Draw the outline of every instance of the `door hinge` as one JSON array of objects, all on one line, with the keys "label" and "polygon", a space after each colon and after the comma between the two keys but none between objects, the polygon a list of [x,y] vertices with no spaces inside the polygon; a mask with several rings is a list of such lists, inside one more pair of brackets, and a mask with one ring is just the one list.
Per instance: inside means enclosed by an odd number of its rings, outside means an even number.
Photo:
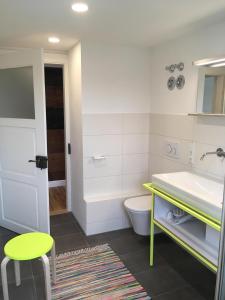
[{"label": "door hinge", "polygon": [[68,153],[70,156],[71,152],[71,145],[72,144],[68,143]]}]

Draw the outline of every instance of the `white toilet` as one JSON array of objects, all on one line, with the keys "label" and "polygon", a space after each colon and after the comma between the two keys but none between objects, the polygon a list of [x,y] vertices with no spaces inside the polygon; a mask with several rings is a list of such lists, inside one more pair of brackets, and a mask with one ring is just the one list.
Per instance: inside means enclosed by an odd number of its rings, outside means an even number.
[{"label": "white toilet", "polygon": [[150,211],[152,207],[152,196],[150,195],[145,195],[147,196],[143,196],[132,198],[125,200],[124,205],[127,211],[132,224],[134,230],[137,234],[145,236],[150,234]]}]

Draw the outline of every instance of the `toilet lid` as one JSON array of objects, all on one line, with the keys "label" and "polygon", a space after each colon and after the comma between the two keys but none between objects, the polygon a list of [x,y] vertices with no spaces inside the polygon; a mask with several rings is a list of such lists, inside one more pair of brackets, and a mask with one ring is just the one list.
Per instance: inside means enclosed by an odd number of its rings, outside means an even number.
[{"label": "toilet lid", "polygon": [[129,209],[135,211],[147,211],[151,209],[152,205],[152,196],[150,195],[146,195],[148,196],[144,196],[132,198],[127,199],[124,203],[125,206]]}]

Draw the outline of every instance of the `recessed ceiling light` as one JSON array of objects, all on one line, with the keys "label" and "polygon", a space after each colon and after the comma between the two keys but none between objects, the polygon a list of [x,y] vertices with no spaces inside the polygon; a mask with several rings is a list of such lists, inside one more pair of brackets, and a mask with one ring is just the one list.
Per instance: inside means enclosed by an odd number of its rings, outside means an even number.
[{"label": "recessed ceiling light", "polygon": [[74,3],[72,6],[72,10],[73,10],[78,13],[83,13],[87,11],[88,11],[88,5],[86,3],[82,2],[76,2],[78,3]]},{"label": "recessed ceiling light", "polygon": [[57,37],[49,37],[48,40],[50,43],[59,43],[60,41],[61,40]]}]

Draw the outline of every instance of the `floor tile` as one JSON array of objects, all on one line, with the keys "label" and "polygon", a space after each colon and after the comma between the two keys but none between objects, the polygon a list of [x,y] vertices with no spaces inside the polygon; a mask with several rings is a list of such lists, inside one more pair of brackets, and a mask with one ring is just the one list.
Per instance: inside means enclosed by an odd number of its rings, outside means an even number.
[{"label": "floor tile", "polygon": [[4,254],[4,247],[7,242],[13,238],[17,236],[17,234],[11,231],[9,231],[11,232],[6,235],[0,236],[0,260],[2,260],[5,255]]},{"label": "floor tile", "polygon": [[1,237],[15,234],[17,234],[12,231],[2,227],[0,227],[0,237],[3,238]]},{"label": "floor tile", "polygon": [[34,277],[34,283],[36,291],[36,299],[34,300],[46,300],[45,291],[45,287],[44,276],[39,276],[41,275]]},{"label": "floor tile", "polygon": [[88,247],[90,246],[81,233],[74,233],[76,234],[73,234],[57,237],[55,239],[56,246],[56,250],[57,254],[60,253],[71,251]]},{"label": "floor tile", "polygon": [[72,213],[70,212],[68,213],[57,215],[51,216],[50,219],[51,225],[55,225],[71,222],[75,221],[76,223],[76,221]]},{"label": "floor tile", "polygon": [[179,255],[177,260],[176,257],[177,254],[169,259],[168,256],[164,257],[167,262],[168,265],[172,266],[175,271],[190,285],[200,292],[201,295],[207,298],[208,294],[212,300],[213,298],[216,282],[216,274],[215,274],[209,270],[199,262],[193,257],[184,251],[182,255],[183,256]]},{"label": "floor tile", "polygon": [[[212,300],[214,293],[216,276],[202,265],[190,255],[183,250],[164,234],[155,235],[154,268],[149,268],[149,238],[139,236],[134,233],[133,229],[125,229],[86,237],[80,227],[71,213],[51,217],[51,232],[55,239],[57,253],[66,252],[101,244],[108,243],[124,263],[131,272],[155,300],[185,300],[189,299],[198,300]],[[11,299],[22,300],[45,300],[45,289],[42,265],[40,261],[36,260],[22,265],[22,286],[18,288],[15,287],[15,282],[13,265],[9,266],[8,272],[9,276]],[[0,228],[0,257],[2,260],[3,254],[3,248],[6,242],[17,234],[5,229]],[[2,300],[2,296],[0,293],[0,300]]]},{"label": "floor tile", "polygon": [[[28,280],[23,280],[21,285],[18,287],[14,284],[9,284],[9,296],[10,300],[39,300],[36,296],[36,290],[33,279],[26,279]],[[3,300],[2,289],[0,289],[0,300]]]},{"label": "floor tile", "polygon": [[89,236],[87,237],[86,238],[90,246],[93,246],[104,243],[107,243],[116,239],[126,237],[124,238],[131,237],[135,238],[135,234],[132,229],[129,228],[129,229],[120,230],[103,233]]},{"label": "floor tile", "polygon": [[138,236],[134,237],[129,237],[131,236],[125,237],[126,236],[112,240],[109,240],[109,244],[114,251],[118,254],[124,254],[135,251],[144,249],[145,248],[149,248],[149,239],[145,237]]},{"label": "floor tile", "polygon": [[81,231],[79,227],[76,222],[72,221],[73,222],[64,223],[52,226],[51,227],[51,235],[55,238],[61,236],[70,234],[82,232]]},{"label": "floor tile", "polygon": [[[149,248],[146,247],[146,248],[139,250],[131,252],[129,252],[125,254],[120,254],[119,256],[120,258],[131,272],[134,274],[136,273],[145,271],[150,270],[149,261]],[[160,255],[156,254],[158,255],[155,255],[155,264],[158,266],[162,265],[166,263],[164,259]]]},{"label": "floor tile", "polygon": [[[188,287],[190,286],[179,289],[177,289],[173,291],[166,293],[163,294],[156,297],[153,297],[152,300],[202,300],[206,299],[202,297],[196,290],[191,287]],[[213,298],[210,299],[213,300]]]},{"label": "floor tile", "polygon": [[[32,279],[33,274],[32,271],[31,262],[29,261],[25,261],[20,263],[21,276],[21,280],[30,279]],[[15,276],[14,269],[14,265],[13,261],[10,261],[7,266],[7,274],[8,282],[11,283],[15,283]],[[1,282],[1,272],[0,275],[0,287],[2,283]]]},{"label": "floor tile", "polygon": [[42,278],[44,275],[44,273],[42,263],[40,260],[36,259],[37,260],[32,260],[31,262],[32,276],[35,277],[41,276]]},{"label": "floor tile", "polygon": [[214,282],[208,282],[203,276],[203,279],[198,283],[193,283],[192,287],[204,298],[202,299],[210,300],[214,300],[216,284],[214,280]]},{"label": "floor tile", "polygon": [[165,265],[161,266],[153,267],[150,270],[138,273],[135,274],[136,279],[138,280],[152,297],[155,296],[168,292],[177,288],[178,287],[184,287],[188,285],[186,281],[176,272],[169,266]]}]

